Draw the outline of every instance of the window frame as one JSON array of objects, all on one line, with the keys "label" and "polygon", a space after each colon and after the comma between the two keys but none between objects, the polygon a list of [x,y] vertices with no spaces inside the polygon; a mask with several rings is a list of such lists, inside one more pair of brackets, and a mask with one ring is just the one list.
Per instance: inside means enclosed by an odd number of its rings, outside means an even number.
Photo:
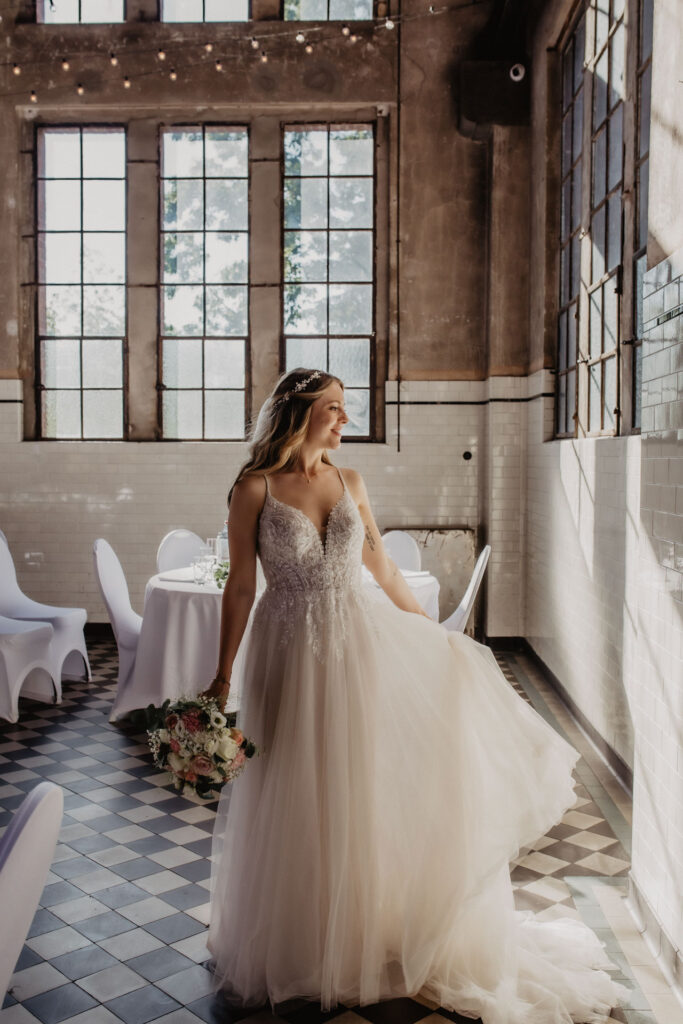
[{"label": "window frame", "polygon": [[78,25],[118,25],[125,24],[128,19],[128,0],[121,0],[122,4],[122,16],[120,20],[114,21],[83,21],[81,16],[82,12],[82,4],[83,0],[77,0],[79,16],[77,21],[70,21],[66,22],[56,21],[46,21],[44,15],[45,4],[49,4],[49,0],[36,0],[35,15],[35,22],[42,25],[57,25],[61,26]]}]

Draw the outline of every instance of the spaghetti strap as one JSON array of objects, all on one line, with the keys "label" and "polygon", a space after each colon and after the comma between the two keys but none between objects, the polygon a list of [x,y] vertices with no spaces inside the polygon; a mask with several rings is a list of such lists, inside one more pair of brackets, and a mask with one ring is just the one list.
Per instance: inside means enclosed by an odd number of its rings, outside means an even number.
[{"label": "spaghetti strap", "polygon": [[344,491],[348,490],[347,489],[347,486],[342,473],[339,467],[335,466],[343,486]]},{"label": "spaghetti strap", "polygon": [[269,476],[268,474],[264,474],[265,486],[266,484],[266,490],[267,494],[270,494]]}]

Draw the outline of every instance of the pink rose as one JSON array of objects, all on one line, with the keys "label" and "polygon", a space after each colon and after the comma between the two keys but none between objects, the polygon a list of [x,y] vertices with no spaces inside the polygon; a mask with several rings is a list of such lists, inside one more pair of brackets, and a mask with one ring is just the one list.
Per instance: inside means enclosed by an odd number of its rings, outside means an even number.
[{"label": "pink rose", "polygon": [[202,727],[199,712],[195,710],[191,710],[183,713],[181,717],[183,725],[188,732],[193,733],[201,731]]},{"label": "pink rose", "polygon": [[239,730],[234,727],[231,731],[232,739],[239,745],[243,744],[244,738],[243,733]]},{"label": "pink rose", "polygon": [[204,755],[196,755],[190,763],[190,769],[198,775],[208,775],[212,773],[214,766],[213,761],[208,757]]},{"label": "pink rose", "polygon": [[232,767],[238,767],[244,763],[246,759],[246,754],[244,750],[240,749],[233,760]]},{"label": "pink rose", "polygon": [[165,722],[167,730],[173,730],[179,722],[179,716],[174,713],[167,716]]},{"label": "pink rose", "polygon": [[178,753],[181,749],[179,741],[173,737],[170,742],[171,749],[174,753]]}]

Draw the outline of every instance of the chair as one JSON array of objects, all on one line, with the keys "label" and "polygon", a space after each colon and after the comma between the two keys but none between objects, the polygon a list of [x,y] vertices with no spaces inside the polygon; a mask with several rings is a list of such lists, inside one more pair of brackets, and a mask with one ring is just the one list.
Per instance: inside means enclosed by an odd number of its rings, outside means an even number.
[{"label": "chair", "polygon": [[52,661],[51,644],[54,632],[51,624],[46,622],[13,620],[0,615],[0,717],[15,723],[19,718],[18,705],[19,694],[24,688],[24,694],[40,700],[52,701],[56,695],[52,672]]},{"label": "chair", "polygon": [[421,567],[421,552],[418,544],[407,532],[400,530],[390,530],[382,536],[382,541],[389,556],[401,570],[419,571]]},{"label": "chair", "polygon": [[107,609],[117,645],[119,662],[118,683],[119,689],[123,688],[129,681],[133,674],[138,642],[143,618],[134,611],[131,605],[127,583],[121,564],[111,545],[105,539],[96,539],[93,549],[95,572],[103,599]]},{"label": "chair", "polygon": [[162,540],[157,551],[157,572],[163,572],[179,568],[190,566],[192,562],[200,553],[200,549],[204,542],[196,533],[183,529],[177,529],[169,532]]},{"label": "chair", "polygon": [[4,543],[7,546],[9,546],[5,533],[0,529],[0,542]]},{"label": "chair", "polygon": [[0,903],[3,925],[0,929],[0,1001],[3,1000],[37,908],[54,854],[63,815],[63,796],[61,788],[53,783],[41,782],[26,796],[12,818],[0,841]]},{"label": "chair", "polygon": [[23,594],[18,584],[12,555],[6,544],[0,544],[0,614],[11,619],[47,623],[51,624],[54,632],[51,644],[51,671],[55,685],[57,703],[61,702],[62,695],[61,684],[62,677],[92,679],[83,630],[87,617],[86,609],[54,606],[38,602]]},{"label": "chair", "polygon": [[471,578],[461,602],[451,616],[441,624],[451,631],[464,632],[486,569],[491,551],[491,545],[486,545],[480,553]]}]

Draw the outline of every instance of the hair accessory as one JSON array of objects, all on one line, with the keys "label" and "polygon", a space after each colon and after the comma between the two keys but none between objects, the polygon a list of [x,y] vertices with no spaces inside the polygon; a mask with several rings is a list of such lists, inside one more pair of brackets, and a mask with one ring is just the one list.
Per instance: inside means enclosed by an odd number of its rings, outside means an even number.
[{"label": "hair accessory", "polygon": [[292,388],[278,397],[273,404],[274,408],[288,401],[292,396],[306,388],[314,380],[322,376],[322,371],[316,370],[305,378],[300,381]]}]

